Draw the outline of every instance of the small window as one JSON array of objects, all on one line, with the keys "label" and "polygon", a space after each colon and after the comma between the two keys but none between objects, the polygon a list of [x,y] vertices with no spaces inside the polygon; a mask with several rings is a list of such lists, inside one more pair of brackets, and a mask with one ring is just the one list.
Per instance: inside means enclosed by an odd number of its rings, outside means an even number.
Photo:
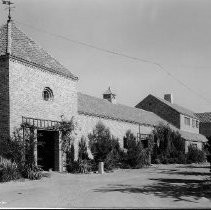
[{"label": "small window", "polygon": [[192,127],[195,128],[196,126],[196,120],[194,119],[192,119]]},{"label": "small window", "polygon": [[49,87],[45,87],[43,91],[43,98],[46,102],[47,101],[53,100],[54,96],[53,97],[53,92]]},{"label": "small window", "polygon": [[196,120],[196,128],[199,128],[199,121]]},{"label": "small window", "polygon": [[148,148],[148,140],[146,139],[141,141],[142,143],[142,145],[144,149],[147,148]]},{"label": "small window", "polygon": [[197,148],[197,144],[193,143],[191,143],[192,147]]},{"label": "small window", "polygon": [[188,117],[184,117],[184,121],[185,125],[189,125],[190,127],[190,118]]},{"label": "small window", "polygon": [[125,136],[123,139],[123,147],[126,149],[128,149],[128,140]]}]

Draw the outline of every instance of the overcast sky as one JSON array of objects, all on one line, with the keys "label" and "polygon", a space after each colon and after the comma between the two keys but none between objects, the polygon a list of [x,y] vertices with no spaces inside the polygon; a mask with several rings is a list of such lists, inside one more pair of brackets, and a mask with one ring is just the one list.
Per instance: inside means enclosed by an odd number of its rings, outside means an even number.
[{"label": "overcast sky", "polygon": [[[12,15],[16,25],[59,61],[73,73],[79,77],[78,90],[85,93],[102,98],[102,93],[110,86],[113,91],[117,94],[117,102],[125,105],[134,106],[150,93],[162,98],[165,93],[172,93],[174,98],[174,102],[190,109],[196,112],[202,112],[211,111],[211,17],[211,0],[13,0],[15,3],[15,8]],[[168,71],[192,89],[194,91],[190,91],[160,69],[155,65],[141,62],[103,52],[84,46],[35,30],[30,27],[33,27],[66,37],[70,39],[76,40],[99,47],[136,57],[150,60],[161,63],[165,68]],[[7,17],[7,13],[4,6],[0,4],[0,24],[5,24]],[[203,95],[200,97],[196,94]]]}]

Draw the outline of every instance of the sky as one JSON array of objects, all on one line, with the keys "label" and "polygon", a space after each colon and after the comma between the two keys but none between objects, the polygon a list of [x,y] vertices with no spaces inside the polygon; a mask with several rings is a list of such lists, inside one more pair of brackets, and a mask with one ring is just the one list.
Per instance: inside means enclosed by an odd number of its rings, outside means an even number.
[{"label": "sky", "polygon": [[[174,102],[195,112],[211,112],[211,33],[211,0],[205,0],[13,0],[15,7],[12,12],[12,17],[18,27],[47,51],[74,74],[79,77],[78,91],[101,98],[103,93],[109,86],[117,96],[117,103],[134,106],[150,94],[163,98],[164,94],[173,93]],[[135,60],[105,52],[69,41],[66,39],[77,40],[101,48],[138,58],[160,63],[169,74],[164,71],[156,65]],[[4,5],[0,5],[0,26],[6,22],[8,12]],[[58,36],[67,37],[64,39]],[[179,79],[179,83],[174,77]]]}]

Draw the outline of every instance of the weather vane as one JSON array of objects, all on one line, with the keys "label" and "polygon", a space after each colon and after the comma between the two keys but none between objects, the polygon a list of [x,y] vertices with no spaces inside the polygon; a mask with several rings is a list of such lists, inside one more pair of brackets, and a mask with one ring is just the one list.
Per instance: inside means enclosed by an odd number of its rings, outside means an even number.
[{"label": "weather vane", "polygon": [[13,3],[9,0],[2,0],[2,4],[4,4],[8,6],[7,10],[8,8],[9,12],[8,17],[9,22],[11,19],[11,9],[15,7],[11,7],[12,4],[15,4]]}]

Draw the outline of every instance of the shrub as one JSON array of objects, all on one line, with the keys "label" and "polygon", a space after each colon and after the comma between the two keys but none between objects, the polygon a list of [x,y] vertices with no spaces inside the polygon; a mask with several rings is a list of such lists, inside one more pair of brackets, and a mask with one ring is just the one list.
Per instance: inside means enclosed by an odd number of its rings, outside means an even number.
[{"label": "shrub", "polygon": [[104,162],[107,156],[110,152],[112,149],[111,136],[109,128],[106,128],[105,125],[100,122],[96,125],[96,126],[92,133],[91,132],[88,136],[89,140],[89,146],[92,153],[96,162]]},{"label": "shrub", "polygon": [[24,153],[24,146],[23,139],[19,138],[21,137],[16,136],[16,137],[4,139],[5,140],[1,141],[0,146],[1,156],[12,161],[12,162],[21,163],[23,159]]},{"label": "shrub", "polygon": [[30,179],[31,180],[38,180],[42,178],[43,176],[42,171],[43,171],[40,167],[33,164],[22,164],[24,165],[20,166],[20,170],[23,177],[26,178]]},{"label": "shrub", "polygon": [[154,129],[153,133],[156,145],[155,143],[152,154],[152,163],[161,163],[165,164],[172,163],[185,163],[185,142],[182,138],[178,131],[174,131],[167,125],[160,124]]},{"label": "shrub", "polygon": [[127,150],[126,155],[124,155],[124,157],[125,165],[130,167],[131,168],[141,168],[150,164],[150,161],[151,151],[153,147],[153,139],[149,138],[145,140],[148,141],[148,148],[143,148],[143,145],[141,140],[136,140],[136,137],[132,134],[130,130],[128,130],[126,134]]},{"label": "shrub", "polygon": [[19,175],[18,167],[16,163],[9,160],[5,159],[2,158],[2,161],[0,163],[0,182],[6,182],[20,178],[20,173]]},{"label": "shrub", "polygon": [[187,158],[187,163],[201,163],[206,161],[206,157],[205,152],[199,149],[193,145],[189,145],[188,149]]},{"label": "shrub", "polygon": [[89,141],[89,146],[92,153],[94,157],[94,159],[92,163],[93,164],[93,168],[97,169],[98,163],[100,162],[104,162],[104,166],[105,170],[112,170],[123,166],[127,164],[123,163],[124,159],[125,161],[125,155],[121,148],[120,149],[119,141],[118,139],[111,135],[109,128],[106,128],[105,125],[100,122],[99,122],[94,129],[93,132],[88,135]]},{"label": "shrub", "polygon": [[89,159],[87,149],[86,139],[83,137],[82,137],[79,143],[78,158],[78,159],[83,160],[88,160]]},{"label": "shrub", "polygon": [[74,155],[74,147],[72,144],[70,150],[67,154],[67,161],[66,168],[69,173],[87,173],[91,171],[93,167],[92,164],[91,160],[89,160],[87,149],[86,139],[83,136],[79,142],[78,147],[78,160],[75,160]]},{"label": "shrub", "polygon": [[82,160],[78,159],[77,161],[70,162],[68,163],[66,169],[67,167],[67,172],[72,173],[90,173],[88,172],[92,171],[92,165],[90,160]]},{"label": "shrub", "polygon": [[121,159],[120,152],[116,149],[112,149],[110,153],[107,156],[104,163],[105,170],[112,170],[116,168],[121,167]]},{"label": "shrub", "polygon": [[68,161],[66,165],[66,169],[68,173],[78,173],[79,169],[79,167],[78,162],[73,160],[74,161]]}]

